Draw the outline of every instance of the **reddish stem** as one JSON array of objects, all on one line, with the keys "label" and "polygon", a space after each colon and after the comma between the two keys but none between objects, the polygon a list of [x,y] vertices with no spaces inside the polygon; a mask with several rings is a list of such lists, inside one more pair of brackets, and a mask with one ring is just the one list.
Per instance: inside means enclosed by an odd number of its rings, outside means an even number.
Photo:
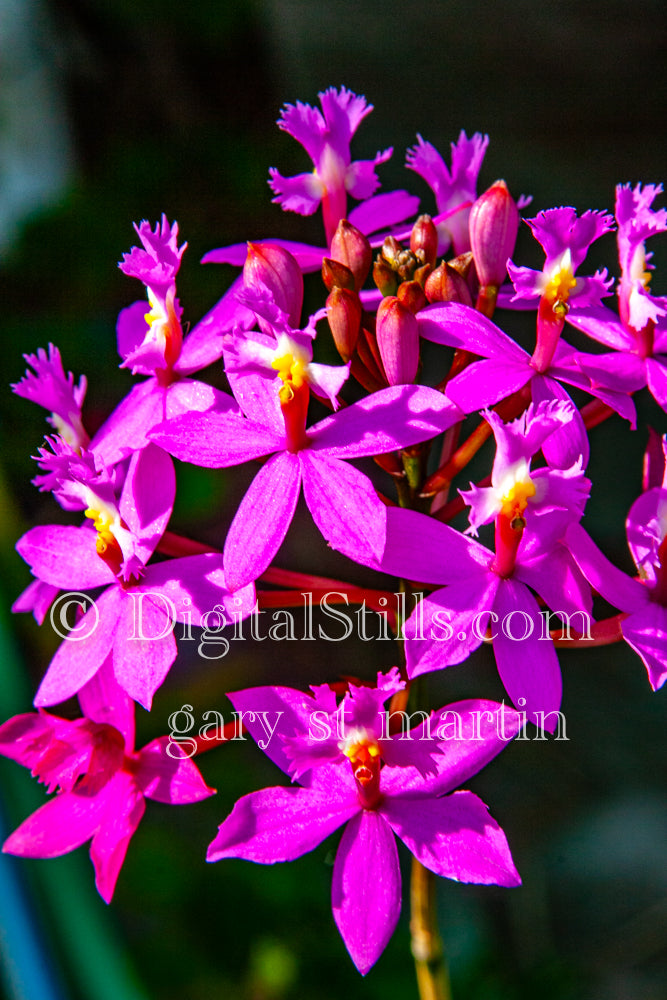
[{"label": "reddish stem", "polygon": [[615,411],[605,403],[598,399],[594,399],[581,408],[580,413],[586,429],[590,429],[600,424],[613,415]]},{"label": "reddish stem", "polygon": [[559,648],[593,647],[609,645],[621,641],[623,637],[621,626],[622,621],[628,614],[620,613],[612,617],[595,622],[590,629],[590,638],[585,637],[574,630],[570,630],[570,637],[567,636],[567,630],[561,629],[552,630],[550,634],[555,646]]}]

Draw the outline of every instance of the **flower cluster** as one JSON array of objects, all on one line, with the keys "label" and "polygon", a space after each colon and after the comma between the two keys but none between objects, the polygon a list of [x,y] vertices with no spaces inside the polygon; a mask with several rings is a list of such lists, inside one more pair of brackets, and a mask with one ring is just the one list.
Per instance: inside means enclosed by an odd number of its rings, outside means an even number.
[{"label": "flower cluster", "polygon": [[[204,260],[242,265],[242,273],[205,318],[188,333],[175,287],[186,244],[179,246],[177,223],[135,226],[140,243],[122,256],[121,271],[144,285],[146,297],[120,312],[116,329],[121,365],[141,378],[91,438],[85,430],[85,380],[66,373],[55,345],[26,356],[29,369],[13,391],[47,409],[52,432],[38,452],[36,486],[82,522],[34,526],[16,544],[35,579],[13,605],[43,622],[63,591],[91,592],[44,674],[31,712],[0,726],[0,752],[29,768],[56,795],[7,839],[3,850],[27,857],[54,857],[90,840],[98,890],[110,901],[128,844],[150,798],[181,805],[212,794],[191,759],[174,759],[163,737],[134,750],[134,704],[150,709],[178,654],[173,623],[206,629],[212,609],[224,623],[240,622],[261,607],[290,607],[334,582],[274,565],[302,495],[318,531],[354,572],[355,563],[399,579],[415,610],[395,620],[399,666],[373,679],[337,678],[308,692],[276,684],[229,694],[247,730],[293,784],[251,791],[238,801],[208,848],[209,862],[234,856],[265,864],[296,859],[345,824],[333,872],[332,906],[336,923],[355,966],[365,975],[394,932],[402,902],[396,835],[426,870],[458,881],[513,886],[520,882],[504,833],[465,784],[529,722],[553,731],[559,722],[563,681],[558,649],[624,641],[642,658],[654,690],[667,679],[667,442],[652,432],[641,493],[627,516],[628,543],[638,571],[633,578],[611,564],[581,524],[593,484],[586,476],[590,429],[615,412],[636,427],[634,395],[646,387],[667,410],[667,298],[652,294],[649,239],[667,230],[667,209],[653,209],[660,185],[618,186],[614,214],[554,207],[525,220],[545,254],[541,271],[513,260],[521,213],[531,199],[513,199],[504,180],[476,192],[489,137],[462,133],[451,150],[451,167],[420,135],[406,162],[434,191],[436,213],[418,215],[418,199],[403,190],[376,194],[389,148],[368,160],[352,160],[351,143],[372,106],[347,88],[320,93],[321,110],[302,103],[285,106],[278,123],[311,157],[313,170],[288,178],[271,168],[269,184],[281,208],[307,215],[323,208],[324,247],[267,239],[211,251]],[[257,470],[217,550],[169,530],[178,485],[173,459],[216,470],[256,462]],[[491,648],[511,706],[484,699],[431,707],[422,675],[463,663],[482,643]],[[585,264],[590,247],[615,229],[619,253],[619,279]],[[499,310],[521,308],[533,349],[526,350],[495,323]],[[324,302],[318,312],[303,318],[304,274],[321,271]],[[487,441],[495,446],[487,477],[471,483],[466,466]],[[348,599],[380,609],[384,593],[335,581]],[[213,366],[224,367],[229,392],[191,376]],[[82,717],[70,721],[49,711],[77,695]],[[568,325],[592,339],[588,353],[562,339]],[[593,622],[594,597],[600,593],[616,612]],[[269,742],[261,723],[267,712],[278,714]],[[604,302],[617,292],[617,312]]]}]

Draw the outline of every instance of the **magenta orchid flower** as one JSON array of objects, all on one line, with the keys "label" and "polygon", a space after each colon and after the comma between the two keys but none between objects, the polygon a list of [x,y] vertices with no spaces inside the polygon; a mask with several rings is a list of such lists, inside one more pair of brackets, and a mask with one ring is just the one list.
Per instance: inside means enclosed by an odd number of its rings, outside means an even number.
[{"label": "magenta orchid flower", "polygon": [[592,607],[590,592],[578,568],[563,545],[556,545],[546,553],[531,539],[517,552],[510,575],[499,574],[494,553],[444,524],[416,512],[391,509],[387,513],[387,550],[379,565],[383,571],[437,588],[424,599],[405,624],[406,656],[410,678],[463,662],[485,641],[489,627],[499,675],[513,703],[524,710],[528,719],[552,732],[561,701],[562,683],[556,650],[549,638],[546,618],[532,592],[538,593],[555,615],[585,623]]},{"label": "magenta orchid flower", "polygon": [[146,286],[149,309],[145,300],[136,302],[121,311],[117,325],[118,350],[123,360],[121,366],[148,377],[132,389],[96,434],[90,446],[104,465],[112,465],[147,445],[150,429],[173,415],[194,410],[205,410],[215,405],[219,409],[236,409],[230,397],[204,382],[186,377],[218,360],[223,354],[223,336],[233,325],[252,325],[253,316],[236,298],[231,288],[213,310],[184,338],[181,323],[182,310],[176,295],[176,276],[187,244],[177,247],[178,227],[176,222],[170,227],[164,215],[153,231],[146,220],[135,228],[142,244],[125,254],[119,266],[125,275],[139,279]]},{"label": "magenta orchid flower", "polygon": [[[433,740],[420,740],[415,747],[414,740],[392,738],[390,722],[404,720],[400,713],[396,713],[393,720],[384,707],[385,702],[406,687],[397,668],[393,668],[386,675],[378,673],[375,687],[349,683],[347,692],[338,705],[335,694],[327,684],[312,688],[314,703],[318,706],[311,716],[311,725],[307,734],[285,735],[281,737],[285,756],[290,760],[290,774],[293,780],[298,780],[312,768],[329,763],[341,763],[342,756],[360,763],[364,760],[371,769],[376,756],[388,767],[416,767],[424,777],[438,770],[432,759],[441,750]],[[272,689],[289,697],[298,694],[287,689]]]},{"label": "magenta orchid flower", "polygon": [[145,304],[136,303],[121,313],[118,324],[118,339],[120,352],[124,359],[120,367],[129,367],[133,373],[152,375],[158,370],[168,372],[180,357],[183,335],[181,323],[182,309],[176,295],[176,278],[187,243],[178,248],[178,223],[169,226],[165,215],[152,231],[147,220],[134,227],[142,244],[125,254],[119,266],[123,273],[145,283],[150,309],[141,316],[142,322],[137,322],[140,304],[145,311]]},{"label": "magenta orchid flower", "polygon": [[[336,751],[329,740],[328,754],[303,773],[310,760],[308,749],[298,765],[300,787],[271,787],[241,797],[208,849],[208,861],[237,857],[264,865],[293,860],[314,849],[341,825],[346,824],[335,858],[331,900],[335,922],[355,966],[364,976],[380,957],[396,926],[401,906],[401,879],[394,833],[420,862],[436,874],[464,882],[513,886],[521,884],[504,835],[476,794],[454,790],[484,767],[520,729],[521,715],[489,701],[468,701],[446,706],[416,728],[380,742],[372,727],[350,727]],[[319,688],[313,697],[289,688],[257,688],[231,694],[230,699],[261,748],[285,772],[292,775],[300,746],[309,747],[317,739],[317,713],[325,714],[336,703]],[[380,694],[353,695],[359,717],[375,719],[380,705],[396,689],[392,674]],[[277,712],[284,743],[273,736],[269,742],[261,717]],[[429,775],[423,774],[423,742],[429,742],[433,751]],[[395,750],[402,758],[400,767],[389,763]]]},{"label": "magenta orchid flower", "polygon": [[[566,541],[575,561],[590,583],[607,601],[623,613],[621,628],[624,639],[641,658],[646,668],[651,686],[655,691],[667,681],[667,472],[661,486],[652,487],[642,494],[631,507],[626,524],[628,543],[640,580],[627,576],[607,559],[580,525],[572,525],[567,529]],[[662,446],[667,450],[667,437]]]},{"label": "magenta orchid flower", "polygon": [[470,491],[458,491],[470,509],[468,532],[476,536],[481,525],[495,522],[500,515],[530,519],[531,529],[536,531],[544,548],[561,537],[565,526],[574,518],[580,519],[590,492],[590,481],[583,476],[583,464],[581,458],[566,470],[543,467],[531,471],[531,461],[550,436],[562,428],[569,428],[576,410],[572,403],[554,401],[530,405],[520,417],[506,425],[495,411],[484,411],[483,416],[492,427],[496,443],[496,450],[489,487],[471,486]]},{"label": "magenta orchid flower", "polygon": [[[633,401],[625,394],[594,384],[579,366],[580,355],[572,347],[561,340],[556,344],[553,357],[548,365],[541,368],[529,354],[482,313],[468,306],[451,301],[427,307],[417,315],[420,335],[427,340],[468,351],[483,358],[467,367],[447,385],[447,394],[466,414],[490,406],[529,385],[533,402],[571,401],[567,393],[559,383],[564,382],[585,391],[606,403],[635,427],[636,413]],[[586,465],[589,457],[588,437],[581,416],[576,410],[566,432],[554,432],[544,444],[544,453],[551,465],[567,469],[581,457]]]},{"label": "magenta orchid flower", "polygon": [[305,499],[316,524],[331,547],[360,562],[376,562],[384,547],[386,509],[368,478],[346,461],[400,449],[434,436],[461,419],[460,411],[436,390],[423,386],[394,386],[360,400],[306,429],[307,383],[299,384],[298,361],[283,357],[280,394],[257,375],[238,376],[232,387],[246,416],[214,412],[185,414],[165,423],[150,434],[153,440],[178,459],[211,468],[228,467],[268,455],[272,456],[260,469],[241,503],[230,528],[224,546],[225,579],[232,591],[258,578],[270,564],[288,531],[303,484]]},{"label": "magenta orchid flower", "polygon": [[508,268],[515,290],[513,301],[527,300],[536,303],[543,299],[554,309],[570,306],[580,307],[599,303],[600,299],[609,294],[612,281],[607,279],[607,270],[597,271],[594,276],[584,277],[575,276],[593,242],[613,229],[613,217],[602,211],[588,210],[579,218],[574,207],[550,209],[539,213],[535,218],[525,220],[530,227],[535,238],[543,247],[546,257],[543,269],[539,271],[509,263]]},{"label": "magenta orchid flower", "polygon": [[651,206],[656,197],[662,193],[662,185],[637,185],[634,189],[629,185],[617,185],[615,212],[618,228],[617,238],[621,271],[621,279],[618,290],[619,309],[623,325],[639,333],[651,322],[658,323],[667,313],[667,299],[649,294],[651,272],[654,268],[650,262],[652,254],[646,251],[645,241],[656,234],[667,231],[667,209],[654,210]]},{"label": "magenta orchid flower", "polygon": [[79,382],[75,386],[73,373],[65,374],[59,349],[50,343],[47,352],[40,348],[35,355],[23,355],[26,361],[33,371],[28,370],[21,380],[10,387],[18,395],[29,400],[51,412],[47,420],[56,431],[73,449],[78,451],[88,446],[89,438],[82,424],[82,408],[87,386],[85,375],[80,377]]},{"label": "magenta orchid flower", "polygon": [[15,716],[0,726],[0,753],[26,767],[56,795],[21,824],[4,843],[3,852],[28,858],[53,858],[68,853],[91,839],[90,856],[94,867],[96,887],[105,902],[110,903],[130,841],[145,811],[145,798],[173,805],[194,803],[215,793],[204,781],[196,765],[189,759],[173,759],[167,752],[168,737],[157,738],[139,750],[134,749],[134,705],[117,683],[109,669],[103,670],[85,684],[78,693],[83,717],[70,721],[42,711]]},{"label": "magenta orchid flower", "polygon": [[571,308],[599,304],[602,297],[611,294],[612,279],[607,279],[607,270],[597,271],[593,277],[575,277],[575,273],[584,260],[590,246],[593,242],[613,227],[613,217],[601,211],[588,211],[578,218],[574,208],[555,208],[539,213],[534,219],[526,220],[534,235],[545,251],[546,260],[542,271],[516,266],[509,260],[506,266],[516,291],[511,302],[534,302],[538,305],[537,322],[537,342],[532,361],[538,370],[544,371],[553,361],[566,316]]},{"label": "magenta orchid flower", "polygon": [[662,190],[662,185],[619,185],[616,190],[616,217],[618,224],[617,236],[621,274],[618,290],[619,316],[600,304],[574,311],[568,317],[569,323],[593,339],[612,349],[612,353],[578,356],[580,367],[592,379],[593,383],[610,389],[631,392],[646,386],[663,410],[667,410],[667,298],[651,295],[648,288],[653,267],[644,245],[647,238],[667,230],[667,209],[655,210],[650,207],[655,198]]},{"label": "magenta orchid flower", "polygon": [[530,459],[546,440],[571,419],[571,407],[563,404],[541,404],[507,426],[494,416],[491,420],[498,447],[490,487],[461,494],[472,506],[470,521],[473,532],[482,524],[495,521],[495,554],[450,527],[416,512],[399,509],[387,510],[387,545],[379,566],[382,571],[438,588],[418,605],[405,626],[407,674],[412,677],[464,661],[483,642],[489,625],[499,674],[513,703],[525,710],[528,719],[553,730],[563,690],[557,656],[549,635],[549,613],[542,615],[532,591],[536,591],[555,615],[568,618],[576,614],[585,625],[592,606],[590,590],[564,545],[558,543],[569,523],[580,520],[590,487],[578,461],[570,470],[530,469]]},{"label": "magenta orchid flower", "polygon": [[305,330],[295,330],[290,325],[287,316],[277,305],[269,291],[249,288],[236,294],[241,303],[254,312],[260,324],[262,332],[237,330],[226,340],[225,367],[227,373],[236,375],[253,374],[299,389],[306,383],[318,395],[329,400],[335,410],[338,406],[337,397],[349,376],[349,365],[333,366],[313,362],[313,342],[315,338],[317,316],[311,317]]},{"label": "magenta orchid flower", "polygon": [[431,188],[435,196],[438,213],[447,215],[446,221],[442,221],[438,227],[440,236],[439,253],[444,252],[451,241],[455,256],[470,250],[468,223],[471,207],[477,196],[477,181],[489,140],[487,136],[477,133],[468,139],[465,131],[461,131],[458,141],[451,144],[451,171],[446,165],[441,155],[431,143],[426,141],[418,134],[418,144],[407,151],[406,166],[421,176]]},{"label": "magenta orchid flower", "polygon": [[347,216],[347,193],[358,199],[368,199],[377,189],[380,183],[375,170],[377,165],[389,159],[393,150],[389,148],[377,154],[373,160],[351,161],[350,142],[363,118],[374,109],[366,100],[343,87],[340,91],[330,88],[318,94],[322,111],[307,104],[285,105],[277,125],[300,143],[312,159],[314,171],[286,178],[274,168],[270,169],[270,186],[276,196],[273,200],[284,209],[304,215],[313,214],[321,202],[327,243],[330,243],[339,221]]},{"label": "magenta orchid flower", "polygon": [[[83,463],[72,469],[70,482],[60,484],[74,503],[76,496],[93,526],[46,525],[32,528],[17,542],[17,550],[43,585],[75,593],[74,600],[81,608],[87,603],[80,592],[106,586],[56,651],[34,701],[37,706],[50,706],[68,699],[93,678],[110,656],[116,680],[128,695],[148,709],[156,689],[161,685],[177,654],[172,622],[177,621],[198,625],[203,615],[218,607],[244,617],[255,606],[254,588],[248,586],[232,597],[225,585],[221,556],[213,553],[178,558],[147,565],[168,523],[176,491],[173,464],[169,456],[152,444],[132,456],[120,496],[117,500],[108,476]],[[27,610],[26,594],[14,610]]]}]

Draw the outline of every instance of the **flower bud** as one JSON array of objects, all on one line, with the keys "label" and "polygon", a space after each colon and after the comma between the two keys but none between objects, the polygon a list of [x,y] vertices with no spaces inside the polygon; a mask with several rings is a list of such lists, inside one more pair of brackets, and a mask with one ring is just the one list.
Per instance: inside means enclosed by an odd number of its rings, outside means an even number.
[{"label": "flower bud", "polygon": [[397,299],[414,314],[415,314],[427,305],[427,299],[423,289],[417,280],[402,282],[397,291]]},{"label": "flower bud", "polygon": [[267,243],[258,244],[248,243],[248,253],[243,269],[244,284],[251,289],[267,288],[276,303],[287,315],[290,325],[294,328],[299,328],[303,299],[303,275],[296,260],[289,251],[279,246]]},{"label": "flower bud", "polygon": [[362,307],[357,291],[346,288],[333,287],[326,301],[326,309],[327,317],[337,349],[344,362],[348,361],[355,349],[361,327]]},{"label": "flower bud", "polygon": [[467,284],[464,278],[450,263],[442,262],[428,277],[425,284],[426,297],[430,303],[443,302],[456,302],[470,306],[474,303]]},{"label": "flower bud", "polygon": [[467,251],[448,261],[448,264],[465,280],[473,302],[479,291],[479,284],[472,251]]},{"label": "flower bud", "polygon": [[384,296],[395,295],[399,282],[396,272],[380,253],[373,264],[373,280],[376,286]]},{"label": "flower bud", "polygon": [[354,276],[350,268],[336,260],[325,257],[322,263],[322,277],[327,290],[331,291],[334,287],[355,290],[355,281]]},{"label": "flower bud", "polygon": [[341,219],[338,225],[331,242],[330,254],[332,258],[346,266],[353,273],[357,292],[361,289],[368,275],[372,263],[373,251],[367,237],[345,219]]},{"label": "flower bud", "polygon": [[377,311],[376,330],[377,342],[389,385],[412,384],[416,376],[419,362],[419,336],[417,320],[413,313],[394,296],[383,298]]},{"label": "flower bud", "polygon": [[505,279],[507,271],[506,263],[513,253],[519,224],[519,214],[517,206],[508,189],[504,180],[497,180],[485,193],[479,197],[472,207],[469,220],[471,246],[481,287],[490,285],[500,286]]},{"label": "flower bud", "polygon": [[438,242],[438,231],[433,221],[429,215],[423,214],[416,221],[413,227],[410,238],[410,249],[417,258],[421,264],[435,264],[437,258]]}]

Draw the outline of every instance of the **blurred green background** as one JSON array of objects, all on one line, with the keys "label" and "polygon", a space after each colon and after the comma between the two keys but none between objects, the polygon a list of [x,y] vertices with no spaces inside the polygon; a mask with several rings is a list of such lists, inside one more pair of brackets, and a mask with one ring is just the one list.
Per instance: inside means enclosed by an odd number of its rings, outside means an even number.
[{"label": "blurred green background", "polygon": [[[425,212],[434,208],[427,185],[402,167],[405,150],[420,132],[446,155],[461,128],[491,135],[479,190],[503,176],[514,194],[531,193],[535,211],[555,205],[613,209],[615,183],[665,180],[666,16],[662,2],[427,2],[418,6],[342,0],[192,0],[0,0],[0,281],[5,383],[17,381],[25,369],[21,354],[55,342],[69,371],[89,377],[86,424],[94,431],[133,382],[118,366],[114,324],[119,309],[140,296],[141,288],[115,266],[134,241],[133,222],[168,215],[189,245],[177,283],[186,318],[192,325],[215,303],[234,276],[232,269],[197,264],[209,248],[272,235],[320,242],[320,218],[302,219],[269,204],[268,166],[289,175],[309,168],[303,150],[273,124],[284,101],[316,103],[317,92],[333,84],[364,94],[376,109],[360,128],[352,150],[362,159],[391,144],[395,157],[380,170],[384,189],[404,186],[421,195]],[[667,977],[667,899],[664,692],[652,695],[641,663],[626,647],[562,655],[568,741],[517,742],[472,783],[506,831],[525,885],[514,892],[439,883],[441,918],[456,999],[665,1000]],[[110,909],[95,895],[86,849],[56,862],[22,862],[0,856],[1,951],[3,1000],[238,997],[242,1000],[357,1000],[416,996],[405,912],[389,948],[365,981],[356,974],[332,922],[329,891],[336,838],[295,864],[266,868],[235,861],[206,866],[205,849],[238,796],[282,777],[252,744],[239,742],[201,758],[202,771],[219,795],[194,807],[172,808],[151,803],[132,844]],[[56,642],[25,616],[10,621],[9,607],[30,576],[12,546],[27,526],[63,519],[57,506],[30,486],[33,455],[45,431],[44,413],[6,391],[0,395],[2,447],[0,477],[2,718],[27,710]],[[139,709],[139,744],[167,731],[167,716],[183,704],[229,712],[224,691],[270,682],[305,686],[351,672],[367,678],[396,660],[392,644],[245,645],[218,663],[180,659],[149,716]],[[667,430],[664,414],[642,394],[636,434],[616,418],[591,433],[593,492],[585,522],[607,553],[629,571],[622,520],[640,488],[646,422]],[[175,525],[217,545],[250,476],[181,468]],[[280,551],[280,565],[370,582],[372,577],[333,556],[305,517]],[[471,696],[503,697],[490,657],[485,652],[432,680],[433,705]],[[43,801],[43,790],[17,765],[0,759],[2,837]],[[667,293],[665,248],[656,245],[654,291]],[[613,267],[614,241],[593,248],[591,263]],[[516,255],[524,264],[542,259],[525,232]]]}]

